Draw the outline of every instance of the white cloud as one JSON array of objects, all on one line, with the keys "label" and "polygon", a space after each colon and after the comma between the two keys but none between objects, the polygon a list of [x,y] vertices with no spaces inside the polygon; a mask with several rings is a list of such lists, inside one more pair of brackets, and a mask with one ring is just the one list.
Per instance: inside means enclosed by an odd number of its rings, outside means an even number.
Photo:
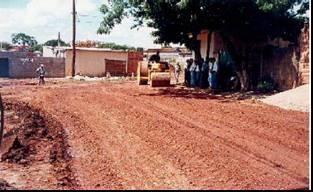
[{"label": "white cloud", "polygon": [[[13,33],[23,32],[36,37],[37,40],[42,43],[50,39],[57,37],[57,33],[61,31],[62,38],[68,42],[71,40],[72,32],[72,16],[71,18],[72,6],[72,0],[30,0],[25,8],[0,8],[0,41],[10,41]],[[126,44],[131,46],[152,47],[159,46],[153,44],[153,39],[150,34],[152,30],[146,27],[141,28],[139,31],[130,29],[132,23],[132,19],[125,19],[122,24],[115,27],[110,35],[96,35],[97,28],[101,20],[101,16],[98,10],[100,4],[96,4],[94,0],[77,0],[77,12],[80,14],[91,15],[96,16],[88,19],[92,21],[92,23],[87,25],[83,17],[79,18],[84,21],[77,23],[77,40],[84,40],[88,39],[93,40],[99,40],[109,42],[115,42],[121,44]],[[102,3],[108,0],[101,0]]]}]

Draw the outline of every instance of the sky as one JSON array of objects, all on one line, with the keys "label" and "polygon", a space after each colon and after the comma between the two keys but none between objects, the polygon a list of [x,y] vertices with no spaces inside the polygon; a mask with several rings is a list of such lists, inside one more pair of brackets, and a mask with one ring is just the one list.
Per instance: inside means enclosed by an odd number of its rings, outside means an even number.
[{"label": "sky", "polygon": [[[0,41],[11,42],[11,35],[14,33],[18,33],[22,32],[35,37],[40,44],[52,39],[57,39],[58,33],[59,31],[61,34],[61,38],[66,42],[70,42],[72,38],[72,17],[71,13],[72,9],[72,0],[0,0]],[[78,14],[77,27],[77,40],[93,40],[107,42],[114,42],[118,44],[124,44],[137,47],[151,48],[160,47],[160,46],[153,43],[154,38],[150,35],[153,29],[146,27],[141,27],[139,30],[135,29],[130,29],[133,23],[133,19],[129,18],[123,20],[122,24],[116,26],[109,35],[97,35],[96,32],[101,21],[102,17],[99,9],[100,5],[108,0],[77,0],[77,10]]]}]

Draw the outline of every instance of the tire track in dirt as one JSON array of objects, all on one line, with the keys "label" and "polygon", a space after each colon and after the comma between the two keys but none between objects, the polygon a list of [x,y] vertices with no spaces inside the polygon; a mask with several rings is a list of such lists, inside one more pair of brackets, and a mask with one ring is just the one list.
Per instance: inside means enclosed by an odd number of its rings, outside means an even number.
[{"label": "tire track in dirt", "polygon": [[[150,93],[155,91],[145,87],[137,87],[134,83],[114,84],[105,83],[87,86],[59,88],[41,91],[33,95],[29,93],[30,102],[40,106],[44,104],[46,109],[55,115],[64,125],[68,133],[75,167],[82,188],[115,189],[161,189],[173,188],[210,189],[269,189],[306,187],[307,183],[297,176],[302,176],[303,167],[296,171],[291,168],[298,159],[305,160],[306,145],[299,145],[297,151],[293,145],[290,149],[282,147],[293,142],[286,140],[293,137],[285,134],[268,138],[266,134],[287,125],[280,114],[269,113],[268,108],[262,108],[256,111],[240,104],[224,103],[217,101],[180,98],[172,98],[160,96],[137,96],[143,93]],[[269,157],[265,152],[271,152],[272,148],[276,146],[287,151],[288,156],[294,155],[293,159],[283,162],[284,158],[278,160],[275,156]],[[305,119],[302,114],[286,113],[286,121],[303,123],[300,119]],[[264,120],[268,119],[272,122],[277,121],[278,125],[267,131],[261,128],[268,126]],[[241,115],[224,115],[225,111],[237,110],[245,113]],[[206,119],[212,115],[210,104],[218,109],[212,111],[218,116],[210,120]],[[248,126],[238,126],[234,123],[226,121],[226,117],[235,122],[241,122]],[[260,120],[253,120],[261,114],[267,114]],[[277,162],[282,163],[285,167],[274,167]],[[261,124],[250,131],[249,125],[256,125]],[[227,127],[232,129],[226,133],[221,131]],[[300,127],[295,123],[286,127]],[[293,116],[298,117],[297,121],[291,121]],[[246,115],[253,118],[250,120],[244,119]],[[262,146],[257,143],[268,143]],[[192,124],[190,120],[198,122]],[[219,125],[214,127],[211,123]],[[280,141],[275,141],[276,137]],[[251,147],[251,142],[255,147]]]},{"label": "tire track in dirt", "polygon": [[[119,182],[124,186],[131,188],[161,188],[179,188],[188,189],[190,184],[184,184],[185,179],[183,175],[177,175],[177,170],[173,171],[171,166],[167,164],[155,154],[150,154],[154,159],[149,158],[149,155],[140,153],[140,150],[145,151],[153,151],[148,148],[132,135],[119,130],[119,125],[114,120],[111,115],[107,114],[102,114],[100,118],[94,119],[84,118],[88,116],[83,114],[88,113],[93,113],[92,117],[97,116],[94,112],[106,110],[106,107],[102,105],[94,105],[90,103],[86,103],[92,110],[78,108],[70,105],[68,107],[72,110],[78,113],[81,117],[80,119],[87,124],[86,128],[88,128],[88,122],[94,122],[96,121],[101,124],[93,125],[93,135],[97,135],[98,138],[94,138],[102,143],[94,143],[93,147],[102,146],[107,152],[99,151],[98,152],[102,154],[109,153],[107,156],[113,159],[111,165],[116,172],[116,175],[120,176]],[[129,165],[129,161],[135,161],[132,168]],[[154,182],[155,178],[149,178],[150,175],[156,176],[158,180]],[[118,167],[114,165],[114,161],[119,161]],[[71,100],[67,100],[66,95],[65,97],[66,103],[71,103]],[[156,170],[151,170],[150,166],[156,168]],[[126,146],[130,146],[130,148],[122,149]],[[122,155],[118,151],[126,153]],[[126,159],[122,156],[129,156]],[[75,98],[76,102],[80,98]],[[109,121],[105,119],[111,117]],[[94,154],[94,158],[99,157]],[[99,162],[90,162],[98,164]],[[82,100],[81,103],[85,103]],[[172,183],[168,183],[169,180]],[[83,138],[85,139],[87,135]],[[132,150],[133,148],[137,150]],[[100,175],[99,179],[101,179]]]},{"label": "tire track in dirt", "polygon": [[[224,139],[224,142],[229,143],[228,146],[237,146],[237,150],[241,151],[247,155],[252,156],[262,162],[272,167],[276,170],[279,170],[292,177],[292,175],[295,173],[290,171],[281,169],[281,165],[269,159],[264,157],[259,154],[257,154],[246,148],[233,142],[229,142],[231,141],[228,139]],[[305,181],[305,183],[307,179],[302,178],[304,177],[298,176],[299,178],[297,179],[301,182]],[[167,107],[166,106],[166,110],[164,110],[165,108],[163,108],[157,112],[162,113],[163,110],[164,111],[169,111],[169,108]],[[182,122],[184,118],[181,118],[177,121]],[[202,126],[200,126],[198,125],[199,128],[206,129]],[[162,106],[163,105],[158,103],[158,106]],[[164,116],[168,116],[169,115],[165,113]],[[114,94],[114,90],[109,92],[113,92]],[[149,103],[149,106],[151,106],[151,103]],[[286,158],[281,160],[285,160],[286,162]],[[153,110],[157,110],[159,109],[155,109]],[[176,113],[176,117],[178,116]],[[204,134],[206,134],[205,132],[204,130]],[[289,150],[289,152],[293,152],[291,151]],[[266,152],[270,152],[272,151],[268,151]],[[122,96],[126,97],[125,95]],[[185,125],[188,126],[188,124]],[[232,134],[234,134],[233,131]],[[251,143],[248,144],[251,145]],[[222,128],[224,127],[219,127]],[[213,132],[208,132],[211,133]],[[245,141],[240,141],[243,142]],[[280,162],[282,161],[277,161]],[[295,171],[297,170],[292,170]],[[211,128],[210,130],[212,130]],[[239,133],[238,135],[240,135]],[[254,139],[256,139],[255,137]],[[270,150],[272,150],[271,148]],[[289,163],[291,163],[290,161]],[[120,96],[119,97],[120,99]],[[190,125],[189,126],[190,128]],[[277,169],[278,168],[280,169]]]},{"label": "tire track in dirt", "polygon": [[[297,120],[285,121],[278,122],[277,120],[272,120],[272,118],[267,119],[263,117],[260,121],[258,117],[254,118],[250,118],[249,120],[246,120],[241,113],[247,114],[247,111],[235,113],[230,115],[225,112],[224,114],[223,107],[220,111],[220,114],[214,112],[214,108],[212,113],[211,109],[207,111],[201,109],[201,113],[194,109],[202,107],[193,105],[193,107],[185,108],[185,105],[178,104],[176,100],[171,100],[166,105],[166,99],[160,98],[164,100],[156,105],[161,106],[171,109],[175,113],[179,112],[180,114],[184,114],[184,111],[189,111],[191,110],[196,113],[196,117],[201,117],[205,121],[209,121],[205,119],[207,119],[208,115],[204,115],[204,112],[207,112],[207,114],[214,114],[210,119],[208,120],[213,120],[219,123],[215,124],[222,124],[222,125],[226,124],[227,127],[236,127],[240,128],[244,132],[249,131],[250,134],[254,134],[257,137],[263,137],[261,138],[270,142],[276,142],[280,145],[284,145],[289,148],[292,148],[292,150],[298,149],[302,149],[299,153],[303,153],[303,149],[304,148],[308,148],[308,143],[299,146],[295,144],[302,142],[293,142],[291,146],[290,144],[292,140],[299,140],[299,137],[293,137],[293,135],[299,136],[299,131],[301,135],[308,135],[308,123],[302,124],[304,123],[299,124]],[[288,131],[290,133],[289,135],[290,139],[286,141],[282,140],[276,136]],[[256,125],[260,124],[264,127],[268,128],[265,130],[260,131],[260,127],[256,128],[247,126],[250,124]],[[221,114],[227,117],[228,121],[224,121],[224,119],[220,117],[220,118],[214,117]],[[235,123],[239,118],[242,124],[240,127]],[[264,132],[269,128],[271,130],[271,134],[264,134]],[[267,127],[267,121],[274,122],[272,125]],[[304,120],[302,112],[301,116],[296,114],[295,118],[300,117]],[[272,131],[277,131],[277,130],[281,131],[275,135]],[[295,132],[294,129],[300,128],[298,127],[302,128]],[[303,122],[308,122],[308,118],[306,118]],[[278,127],[274,124],[276,123],[281,125]],[[173,105],[174,102],[174,107],[168,108]],[[287,123],[282,125],[280,124],[287,122]],[[288,129],[283,130],[285,127]],[[272,130],[271,127],[275,127]],[[197,104],[196,100],[194,103]]]}]

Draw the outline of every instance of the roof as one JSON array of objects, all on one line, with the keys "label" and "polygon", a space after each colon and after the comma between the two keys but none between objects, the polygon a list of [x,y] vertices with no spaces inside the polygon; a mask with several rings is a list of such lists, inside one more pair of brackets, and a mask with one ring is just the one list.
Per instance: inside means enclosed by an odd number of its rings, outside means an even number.
[{"label": "roof", "polygon": [[168,48],[152,49],[148,49],[144,52],[149,53],[154,53],[158,51],[161,53],[187,53],[191,52],[189,50],[185,48],[178,47],[176,48]]},{"label": "roof", "polygon": [[[127,52],[129,51],[119,50],[115,50],[104,48],[88,48],[80,47],[76,47],[76,50],[85,51],[89,51],[104,52],[118,52],[122,53]],[[70,47],[67,47],[66,50],[71,50],[74,48]]]}]

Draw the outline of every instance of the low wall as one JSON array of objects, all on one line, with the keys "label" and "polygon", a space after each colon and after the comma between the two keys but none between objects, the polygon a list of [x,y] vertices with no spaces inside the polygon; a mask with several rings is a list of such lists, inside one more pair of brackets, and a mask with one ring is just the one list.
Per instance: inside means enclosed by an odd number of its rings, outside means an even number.
[{"label": "low wall", "polygon": [[37,77],[36,70],[42,63],[45,67],[47,72],[47,77],[56,78],[60,78],[65,77],[65,59],[63,58],[37,57],[30,57],[29,54],[22,52],[0,52],[0,58],[8,58],[9,62],[9,77],[12,78],[33,78]]},{"label": "low wall", "polygon": [[37,76],[36,73],[36,69],[42,64],[44,65],[47,72],[46,78],[47,77],[56,78],[60,78],[65,77],[65,59],[63,58],[55,58],[37,57],[39,58],[35,58],[31,61],[28,61],[20,58],[16,58],[12,59],[9,66],[10,70],[10,77],[15,78],[33,78]]}]

